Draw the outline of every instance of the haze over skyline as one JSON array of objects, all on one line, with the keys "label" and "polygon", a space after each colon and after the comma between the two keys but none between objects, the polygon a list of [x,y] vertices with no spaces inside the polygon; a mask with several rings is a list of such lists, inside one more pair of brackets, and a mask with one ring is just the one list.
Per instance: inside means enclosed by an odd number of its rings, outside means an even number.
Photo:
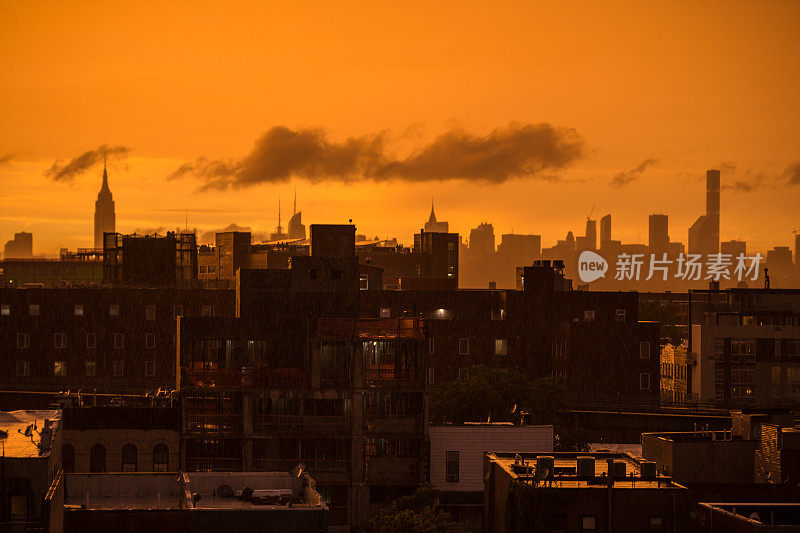
[{"label": "haze over skyline", "polygon": [[173,3],[147,10],[121,3],[70,5],[43,2],[0,5],[0,164],[0,240],[20,231],[33,231],[35,254],[92,246],[92,208],[102,177],[101,151],[110,151],[109,179],[116,203],[118,232],[183,228],[186,210],[200,233],[236,224],[264,234],[275,228],[279,195],[286,222],[295,185],[305,223],[354,221],[360,233],[409,241],[429,214],[431,196],[435,197],[437,215],[463,236],[484,220],[494,224],[495,233],[537,233],[550,246],[570,230],[582,235],[586,214],[613,214],[615,240],[647,242],[647,216],[658,211],[670,215],[670,238],[686,243],[687,228],[704,210],[705,169],[722,170],[721,240],[744,239],[753,252],[791,243],[800,192],[800,104],[795,87],[800,86],[800,4],[789,2],[706,3],[651,7],[632,2],[552,8],[545,3],[379,5],[352,2],[343,7],[300,2],[292,6],[201,2],[190,12]]}]

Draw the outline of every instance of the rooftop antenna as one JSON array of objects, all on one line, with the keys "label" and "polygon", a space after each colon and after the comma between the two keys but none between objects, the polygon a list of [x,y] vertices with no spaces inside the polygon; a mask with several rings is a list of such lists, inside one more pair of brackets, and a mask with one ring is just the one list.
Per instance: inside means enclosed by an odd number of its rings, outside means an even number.
[{"label": "rooftop antenna", "polygon": [[185,231],[189,232],[188,231],[188,208],[186,208],[185,213]]},{"label": "rooftop antenna", "polygon": [[293,214],[294,216],[297,212],[296,209],[296,205],[297,189],[295,185],[294,195]]},{"label": "rooftop antenna", "polygon": [[590,218],[592,214],[596,207],[596,206],[597,205],[593,206],[591,210],[587,216],[587,221],[591,219]]}]

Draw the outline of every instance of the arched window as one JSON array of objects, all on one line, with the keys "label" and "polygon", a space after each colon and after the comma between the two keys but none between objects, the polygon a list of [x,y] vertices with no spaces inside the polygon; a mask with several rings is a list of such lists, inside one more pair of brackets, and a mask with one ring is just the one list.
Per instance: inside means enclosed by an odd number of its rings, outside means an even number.
[{"label": "arched window", "polygon": [[169,450],[166,444],[160,443],[155,446],[153,450],[153,472],[167,472],[169,468]]},{"label": "arched window", "polygon": [[122,451],[122,457],[121,464],[123,472],[137,472],[137,449],[134,444],[128,443],[123,446]]},{"label": "arched window", "polygon": [[92,446],[90,450],[90,472],[93,473],[106,472],[106,449],[104,445],[99,443]]},{"label": "arched window", "polygon": [[74,472],[74,466],[75,456],[74,447],[70,444],[63,444],[61,452],[62,456],[61,463],[62,461],[62,468],[65,473],[70,473]]}]

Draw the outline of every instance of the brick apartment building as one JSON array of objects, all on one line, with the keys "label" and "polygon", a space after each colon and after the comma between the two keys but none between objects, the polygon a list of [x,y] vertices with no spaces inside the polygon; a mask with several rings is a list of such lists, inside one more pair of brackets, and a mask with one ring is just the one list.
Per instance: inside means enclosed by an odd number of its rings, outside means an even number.
[{"label": "brick apartment building", "polygon": [[174,387],[176,316],[207,315],[230,316],[234,314],[235,293],[231,291],[177,288],[142,288],[106,287],[102,288],[46,288],[0,289],[0,381],[5,390],[55,391],[80,389],[84,392],[141,393],[151,390]]},{"label": "brick apartment building", "polygon": [[689,340],[691,372],[687,375],[689,392],[698,396],[700,403],[722,408],[759,407],[774,407],[794,405],[800,400],[800,289],[729,289],[722,291],[691,291],[689,309],[690,336]]}]

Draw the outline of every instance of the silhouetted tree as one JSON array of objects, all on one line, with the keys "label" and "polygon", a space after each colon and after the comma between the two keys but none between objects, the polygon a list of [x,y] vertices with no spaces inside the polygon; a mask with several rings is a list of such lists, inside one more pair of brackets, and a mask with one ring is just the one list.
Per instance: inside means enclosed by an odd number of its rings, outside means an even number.
[{"label": "silhouetted tree", "polygon": [[429,485],[418,489],[413,493],[397,500],[374,516],[363,529],[367,533],[388,533],[392,532],[415,533],[443,532],[448,533],[465,533],[465,529],[452,518],[448,513],[437,510],[438,496],[437,490]]},{"label": "silhouetted tree", "polygon": [[527,423],[553,425],[555,438],[554,449],[561,451],[586,451],[587,447],[585,437],[570,415],[565,399],[566,394],[562,383],[555,377],[541,378],[531,382],[518,372],[493,369],[485,365],[468,367],[463,378],[457,381],[441,384],[431,389],[430,397],[430,421],[436,424],[450,423],[459,424],[489,420],[519,422],[522,411],[529,412]]}]

